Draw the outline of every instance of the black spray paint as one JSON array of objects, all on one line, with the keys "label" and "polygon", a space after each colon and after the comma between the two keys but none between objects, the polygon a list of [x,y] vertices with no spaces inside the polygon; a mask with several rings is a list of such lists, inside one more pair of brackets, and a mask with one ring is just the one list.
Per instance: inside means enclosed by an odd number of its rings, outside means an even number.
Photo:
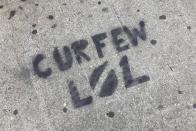
[{"label": "black spray paint", "polygon": [[[87,62],[91,60],[90,55],[89,57],[87,48],[89,44],[87,40],[84,39],[73,42],[71,45],[71,48],[67,46],[64,46],[61,54],[58,48],[59,47],[55,47],[52,55],[55,62],[57,66],[60,71],[65,71],[69,69],[73,66],[74,56],[78,64],[82,64],[82,62],[87,61]],[[111,39],[115,49],[119,53],[126,50],[130,49],[130,44],[134,46],[138,46],[138,37],[142,40],[146,40],[147,36],[145,30],[145,25],[142,20],[139,24],[139,29],[134,28],[130,29],[126,26],[119,27],[111,30]],[[150,77],[148,75],[144,75],[136,78],[133,78],[127,56],[123,56],[120,60],[119,65],[122,70],[123,78],[125,87],[127,88],[149,81]],[[102,84],[99,94],[100,97],[107,97],[112,95],[115,91],[118,85],[118,77],[116,74],[114,69],[109,69],[109,71],[106,78]],[[69,91],[74,107],[77,108],[91,104],[93,101],[93,97],[91,96],[81,99],[77,88],[73,81],[68,83]],[[35,74],[42,78],[48,78],[52,73],[52,69],[48,68],[42,69],[40,66],[41,62],[46,58],[44,54],[38,54],[33,60],[33,67]],[[104,58],[104,53],[103,48],[106,47],[106,43],[103,42],[108,36],[106,32],[102,33],[96,34],[91,37],[96,49],[99,58]],[[94,90],[101,76],[105,70],[109,62],[107,61],[101,65],[95,68],[89,78],[89,83],[92,90]],[[119,37],[124,34],[123,33],[127,35],[130,42],[125,43],[125,39]],[[72,50],[73,52],[75,54],[72,54]]]},{"label": "black spray paint", "polygon": [[[75,54],[75,58],[78,64],[82,64],[83,61],[87,61],[88,62],[92,59],[88,54],[88,48],[87,50],[88,45],[88,41],[84,39],[73,42],[72,45],[71,43],[71,49],[68,46],[64,46],[63,51],[65,53],[61,54],[56,46],[53,52],[53,58],[58,67],[60,71],[64,71],[70,69],[72,66],[74,59],[73,55],[74,57]],[[138,38],[141,38],[142,40],[146,40],[145,23],[142,21],[140,21],[139,25],[139,29],[134,28],[133,30],[127,28],[129,27],[125,26],[116,28],[111,30],[111,36],[112,42],[117,52],[119,53],[126,50],[130,48],[130,43],[124,43],[125,41],[124,39],[120,38],[120,34],[121,36],[124,32],[127,35],[132,45],[137,46],[138,44]],[[99,58],[103,58],[104,57],[103,48],[106,47],[106,43],[104,43],[104,39],[108,38],[107,37],[107,35],[104,31],[104,33],[99,33],[95,35],[92,36],[92,39],[94,44]],[[51,69],[46,71],[45,73],[38,71],[40,67],[37,66],[36,69],[34,68],[35,73],[40,77],[41,75],[41,78],[45,78],[49,76],[53,72],[50,72]],[[72,54],[71,50],[72,49],[74,54]],[[46,74],[45,76],[39,74]],[[32,60],[35,61],[37,60]]]},{"label": "black spray paint", "polygon": [[33,66],[35,74],[36,74],[40,77],[42,78],[46,78],[51,75],[52,71],[51,68],[48,68],[44,70],[46,71],[42,71],[39,67],[39,65],[41,62],[45,57],[43,54],[38,54],[33,61]]},{"label": "black spray paint", "polygon": [[104,97],[111,96],[114,92],[117,87],[118,83],[117,77],[114,70],[111,70],[108,75],[102,86],[101,85],[101,90],[99,95],[100,97]]},{"label": "black spray paint", "polygon": [[119,52],[129,49],[129,45],[127,44],[123,46],[121,46],[121,43],[122,45],[125,40],[121,38],[119,39],[118,37],[122,32],[123,31],[121,27],[114,29],[111,31],[111,33],[113,40],[113,44],[114,44],[117,51]]},{"label": "black spray paint", "polygon": [[75,86],[73,81],[71,81],[70,83],[69,81],[68,88],[69,86],[69,91],[71,96],[72,102],[75,108],[79,108],[80,107],[91,104],[93,100],[92,96],[90,96],[86,98],[81,99],[78,91],[77,87]]},{"label": "black spray paint", "polygon": [[65,60],[65,62],[62,58],[62,56],[59,52],[58,48],[56,48],[58,47],[54,48],[53,55],[55,61],[58,66],[59,70],[62,71],[68,70],[70,67],[71,69],[71,67],[73,63],[73,58],[70,50],[69,47],[65,46],[63,48],[64,55],[63,56],[65,57],[63,57]]},{"label": "black spray paint", "polygon": [[103,47],[105,47],[105,43],[101,42],[103,40],[107,37],[106,33],[103,33],[99,34],[92,36],[93,41],[95,45],[99,58],[103,58],[104,56],[102,50]]},{"label": "black spray paint", "polygon": [[138,38],[137,40],[138,37],[142,39],[142,40],[146,40],[145,24],[143,21],[142,21],[139,23],[140,29],[140,31],[137,30],[139,29],[134,28],[132,32],[129,28],[128,29],[125,25],[123,28],[123,29],[127,34],[129,39],[133,46],[137,46],[138,44]]},{"label": "black spray paint", "polygon": [[90,85],[92,89],[94,89],[96,85],[99,80],[99,79],[105,68],[107,64],[107,62],[105,62],[105,63],[101,65],[94,69],[94,70],[90,77]]},{"label": "black spray paint", "polygon": [[133,78],[133,77],[130,70],[130,65],[129,65],[127,56],[123,56],[122,59],[121,59],[119,64],[122,69],[124,82],[125,83],[125,87],[128,88],[136,85],[142,83],[146,82],[150,80],[149,76],[145,75],[142,76],[137,78]]},{"label": "black spray paint", "polygon": [[76,56],[76,59],[80,65],[82,62],[82,57],[88,61],[90,61],[90,57],[85,53],[82,51],[88,46],[88,42],[85,40],[82,40],[78,41],[74,41],[76,42],[72,43],[71,48],[73,49]]}]

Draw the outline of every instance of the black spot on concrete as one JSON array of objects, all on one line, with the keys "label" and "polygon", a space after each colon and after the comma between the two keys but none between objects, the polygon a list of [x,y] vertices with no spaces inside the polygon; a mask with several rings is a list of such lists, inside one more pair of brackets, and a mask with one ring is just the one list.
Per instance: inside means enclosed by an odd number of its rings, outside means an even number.
[{"label": "black spot on concrete", "polygon": [[32,27],[36,27],[36,24],[32,24]]},{"label": "black spot on concrete", "polygon": [[150,41],[152,45],[154,45],[158,42],[156,40],[152,40]]},{"label": "black spot on concrete", "polygon": [[80,0],[80,3],[84,3],[84,0]]},{"label": "black spot on concrete", "polygon": [[27,0],[22,0],[20,1],[25,2]]},{"label": "black spot on concrete", "polygon": [[113,118],[115,114],[113,113],[115,112],[111,112],[111,111],[106,114],[109,118],[110,117]]},{"label": "black spot on concrete", "polygon": [[64,114],[65,113],[67,112],[67,108],[65,106],[63,109]]},{"label": "black spot on concrete", "polygon": [[11,13],[10,14],[8,19],[11,19],[14,15],[15,17],[16,12],[17,11],[13,10],[9,12]]},{"label": "black spot on concrete", "polygon": [[37,30],[33,30],[32,33],[33,34],[37,34]]},{"label": "black spot on concrete", "polygon": [[193,108],[196,108],[196,102],[194,105],[193,103]]},{"label": "black spot on concrete", "polygon": [[98,4],[101,5],[101,1],[98,1]]},{"label": "black spot on concrete", "polygon": [[178,90],[178,94],[183,94],[183,91]]},{"label": "black spot on concrete", "polygon": [[64,5],[68,5],[65,3],[61,4]]},{"label": "black spot on concrete", "polygon": [[162,15],[160,16],[159,17],[160,20],[165,20],[166,18],[166,16],[164,15]]},{"label": "black spot on concrete", "polygon": [[106,7],[105,6],[102,10],[102,11],[107,13],[108,12],[108,8]]},{"label": "black spot on concrete", "polygon": [[52,28],[56,28],[57,24],[54,24],[50,27]]},{"label": "black spot on concrete", "polygon": [[192,26],[187,26],[187,30],[188,28],[190,31],[191,27]]},{"label": "black spot on concrete", "polygon": [[159,105],[158,108],[159,110],[163,109],[163,105]]},{"label": "black spot on concrete", "polygon": [[5,6],[2,5],[0,5],[0,9],[1,9]]},{"label": "black spot on concrete", "polygon": [[139,8],[137,11],[138,12],[140,12]]},{"label": "black spot on concrete", "polygon": [[39,6],[38,2],[37,4],[36,2],[35,6]]},{"label": "black spot on concrete", "polygon": [[14,110],[13,113],[15,115],[19,114],[18,113],[18,110]]},{"label": "black spot on concrete", "polygon": [[23,7],[21,6],[17,7],[22,10],[23,10]]},{"label": "black spot on concrete", "polygon": [[48,19],[53,20],[54,18],[54,16],[53,15],[49,15],[48,18]]}]

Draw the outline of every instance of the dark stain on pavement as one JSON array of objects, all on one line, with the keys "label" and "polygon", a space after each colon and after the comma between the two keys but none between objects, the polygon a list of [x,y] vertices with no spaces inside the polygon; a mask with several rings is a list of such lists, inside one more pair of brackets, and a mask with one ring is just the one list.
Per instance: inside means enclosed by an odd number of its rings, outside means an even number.
[{"label": "dark stain on pavement", "polygon": [[17,11],[14,10],[10,11],[10,14],[8,19],[10,19],[15,16],[16,12]]},{"label": "dark stain on pavement", "polygon": [[187,29],[190,30],[191,30],[191,26],[187,26]]},{"label": "dark stain on pavement", "polygon": [[54,18],[54,16],[53,15],[49,15],[47,18],[50,20],[53,20]]},{"label": "dark stain on pavement", "polygon": [[57,24],[54,24],[50,27],[52,28],[56,28]]},{"label": "dark stain on pavement", "polygon": [[111,111],[106,114],[108,117],[113,118],[115,114],[113,114],[115,113]]},{"label": "dark stain on pavement", "polygon": [[84,3],[84,0],[80,0],[80,3]]},{"label": "dark stain on pavement", "polygon": [[32,24],[32,27],[36,27],[36,24]]},{"label": "dark stain on pavement", "polygon": [[2,5],[0,5],[0,9],[1,9],[5,6]]},{"label": "dark stain on pavement", "polygon": [[32,33],[33,34],[37,34],[37,30],[33,30]]},{"label": "dark stain on pavement", "polygon": [[159,17],[160,20],[165,20],[166,18],[166,16],[164,15],[162,15],[160,16]]},{"label": "dark stain on pavement", "polygon": [[17,7],[21,10],[23,10],[23,7],[21,6]]},{"label": "dark stain on pavement", "polygon": [[98,4],[101,5],[101,1],[98,1]]},{"label": "dark stain on pavement", "polygon": [[154,45],[158,42],[156,40],[152,40],[149,42],[153,45]]},{"label": "dark stain on pavement", "polygon": [[14,110],[13,113],[15,115],[19,114],[18,113],[18,110]]},{"label": "dark stain on pavement", "polygon": [[183,92],[184,91],[178,90],[178,94],[183,94]]},{"label": "dark stain on pavement", "polygon": [[104,7],[102,10],[102,12],[106,12],[107,13],[109,11],[107,7]]},{"label": "dark stain on pavement", "polygon": [[65,113],[67,112],[67,108],[65,106],[63,109],[64,114]]},{"label": "dark stain on pavement", "polygon": [[160,110],[162,110],[164,108],[163,105],[159,105],[158,108]]}]

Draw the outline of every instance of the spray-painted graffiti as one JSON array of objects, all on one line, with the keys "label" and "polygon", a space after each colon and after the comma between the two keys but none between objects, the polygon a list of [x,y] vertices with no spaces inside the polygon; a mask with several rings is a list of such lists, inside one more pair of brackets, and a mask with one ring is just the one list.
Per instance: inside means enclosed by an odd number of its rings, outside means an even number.
[{"label": "spray-painted graffiti", "polygon": [[[58,67],[59,71],[65,71],[71,69],[71,68],[75,59],[80,66],[84,60],[88,63],[92,59],[85,50],[89,44],[87,40],[84,39],[73,42],[70,47],[68,46],[63,46],[63,54],[61,54],[57,46],[55,47],[52,54],[57,67]],[[136,28],[130,29],[126,26],[119,27],[111,30],[110,33],[112,37],[112,42],[113,46],[117,53],[124,51],[129,49],[131,45],[136,47],[138,44],[138,38],[145,41],[147,39],[146,34],[145,28],[145,24],[142,20],[139,23],[139,29]],[[124,82],[124,86],[127,88],[146,82],[150,80],[150,77],[147,75],[143,75],[139,77],[135,78],[132,76],[129,63],[128,58],[125,54],[120,60],[119,65],[122,70],[122,73]],[[99,94],[100,97],[104,97],[111,96],[115,91],[118,85],[118,77],[114,69],[110,69],[109,73],[108,73],[106,78],[101,86]],[[75,108],[81,107],[92,103],[94,97],[90,96],[81,99],[76,83],[71,80],[68,84],[71,97],[73,104]],[[35,74],[41,78],[47,79],[46,78],[52,75],[52,68],[49,67],[44,69],[40,68],[40,63],[43,62],[46,57],[44,54],[37,54],[33,60],[33,66]],[[91,37],[96,49],[97,55],[100,59],[104,57],[104,52],[103,48],[107,45],[102,41],[108,37],[106,32],[94,35]],[[109,60],[94,69],[89,78],[89,83],[92,90],[94,90],[101,76],[108,64]],[[124,39],[119,37],[122,34],[126,34],[128,39],[130,43],[126,43]]]}]

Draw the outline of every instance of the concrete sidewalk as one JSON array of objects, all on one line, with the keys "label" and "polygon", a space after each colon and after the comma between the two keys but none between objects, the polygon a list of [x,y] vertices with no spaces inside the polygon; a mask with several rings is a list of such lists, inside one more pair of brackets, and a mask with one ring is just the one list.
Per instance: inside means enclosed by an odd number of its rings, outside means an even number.
[{"label": "concrete sidewalk", "polygon": [[0,0],[0,103],[0,131],[196,131],[196,15],[196,1],[192,0],[78,0]]}]

